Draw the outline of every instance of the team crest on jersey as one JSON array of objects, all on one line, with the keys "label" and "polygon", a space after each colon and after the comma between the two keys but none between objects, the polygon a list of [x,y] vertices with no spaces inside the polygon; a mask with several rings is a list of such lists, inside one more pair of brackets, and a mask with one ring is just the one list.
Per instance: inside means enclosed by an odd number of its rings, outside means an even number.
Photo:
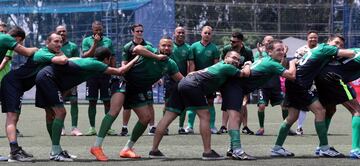
[{"label": "team crest on jersey", "polygon": [[212,51],[211,50],[207,50],[205,53],[206,56],[210,57],[212,55]]},{"label": "team crest on jersey", "polygon": [[184,58],[186,56],[187,52],[186,50],[182,50],[181,56],[182,55]]}]

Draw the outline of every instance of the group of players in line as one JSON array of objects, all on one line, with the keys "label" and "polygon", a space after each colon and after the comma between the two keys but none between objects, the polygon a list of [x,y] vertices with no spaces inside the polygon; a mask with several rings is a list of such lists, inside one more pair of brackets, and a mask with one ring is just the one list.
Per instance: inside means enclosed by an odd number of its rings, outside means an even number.
[{"label": "group of players in line", "polygon": [[[202,39],[190,46],[185,43],[185,29],[179,25],[174,31],[175,41],[167,36],[161,37],[157,50],[143,40],[139,43],[132,41],[123,47],[129,54],[123,58],[122,67],[116,68],[113,48],[108,38],[101,34],[102,26],[100,22],[96,21],[92,24],[93,35],[84,39],[82,50],[85,58],[67,58],[72,54],[71,50],[76,47],[68,41],[63,41],[62,33],[66,32],[65,26],[59,26],[48,36],[45,48],[25,48],[21,43],[25,37],[24,31],[18,27],[13,28],[6,34],[0,33],[0,54],[2,59],[9,58],[12,50],[28,58],[25,64],[5,75],[1,82],[0,94],[1,98],[2,112],[6,113],[6,132],[10,145],[10,153],[8,161],[33,161],[33,155],[26,152],[17,142],[16,127],[19,118],[21,107],[21,98],[24,92],[36,85],[36,107],[43,108],[46,113],[46,125],[52,144],[50,156],[50,160],[59,161],[73,161],[76,156],[69,153],[60,146],[60,139],[66,113],[63,97],[69,90],[85,81],[93,80],[90,84],[100,86],[106,80],[111,79],[111,98],[108,103],[104,103],[108,110],[102,122],[94,144],[89,151],[98,161],[107,161],[108,157],[103,153],[103,141],[122,108],[134,111],[138,118],[129,139],[118,155],[124,158],[140,158],[141,156],[135,153],[133,147],[152,121],[153,111],[152,85],[164,76],[166,92],[166,100],[164,116],[159,122],[156,129],[152,147],[149,153],[150,158],[164,158],[165,156],[159,149],[159,145],[170,123],[179,115],[190,109],[199,116],[200,122],[199,128],[204,147],[202,159],[206,160],[225,159],[211,148],[211,129],[214,124],[213,94],[220,90],[222,97],[222,108],[228,115],[227,131],[230,137],[230,147],[226,154],[234,159],[245,160],[252,160],[257,159],[246,153],[241,145],[240,136],[240,126],[243,114],[242,108],[244,96],[261,87],[272,78],[281,76],[286,78],[286,91],[283,106],[288,109],[288,114],[281,125],[275,144],[271,151],[271,156],[278,157],[290,157],[295,155],[283,147],[284,142],[293,123],[298,119],[299,111],[307,108],[315,114],[315,126],[319,141],[319,145],[316,149],[316,155],[327,157],[345,157],[328,144],[327,133],[331,118],[335,112],[337,104],[342,104],[352,113],[352,148],[350,152],[350,158],[360,159],[360,106],[347,83],[359,77],[360,56],[359,49],[343,49],[344,38],[336,35],[330,37],[327,43],[319,44],[314,48],[309,50],[299,59],[291,60],[285,68],[287,47],[279,40],[273,40],[258,49],[259,58],[253,62],[243,54],[242,34],[234,32],[231,37],[231,43],[219,62],[219,52],[216,47],[211,41],[212,30],[211,26],[204,26],[201,33]],[[132,33],[143,33],[143,26],[139,24],[134,24],[131,29]],[[316,90],[311,87],[315,81]],[[87,87],[87,93],[92,93]],[[334,94],[330,98],[329,93]]]}]

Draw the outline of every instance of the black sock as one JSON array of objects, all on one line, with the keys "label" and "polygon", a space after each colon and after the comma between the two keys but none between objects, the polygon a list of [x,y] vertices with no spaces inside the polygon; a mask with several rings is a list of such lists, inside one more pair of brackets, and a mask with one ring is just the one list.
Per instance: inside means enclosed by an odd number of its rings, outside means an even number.
[{"label": "black sock", "polygon": [[9,143],[11,152],[16,152],[14,151],[18,150],[19,147],[17,142],[11,142]]}]

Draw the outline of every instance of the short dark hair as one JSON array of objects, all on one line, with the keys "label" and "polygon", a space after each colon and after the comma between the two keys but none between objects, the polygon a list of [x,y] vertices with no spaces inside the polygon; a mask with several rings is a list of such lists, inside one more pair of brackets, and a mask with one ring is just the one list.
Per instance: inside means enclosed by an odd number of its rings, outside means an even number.
[{"label": "short dark hair", "polygon": [[15,38],[15,37],[19,37],[23,39],[25,39],[26,33],[25,35],[25,31],[21,28],[17,26],[16,26],[12,28],[11,28],[9,32],[8,33],[9,35]]},{"label": "short dark hair", "polygon": [[278,43],[284,43],[282,41],[278,39],[275,39],[269,43],[266,49],[267,50],[273,50],[274,49],[274,45]]},{"label": "short dark hair", "polygon": [[112,54],[109,48],[103,47],[99,47],[97,48],[96,49],[94,54],[94,58],[100,61],[102,61],[106,58],[109,58]]},{"label": "short dark hair", "polygon": [[172,39],[169,35],[166,35],[162,36],[163,37],[159,40],[163,39],[167,39],[172,40]]},{"label": "short dark hair", "polygon": [[329,41],[331,41],[335,39],[335,38],[339,38],[340,39],[344,42],[345,42],[345,38],[340,34],[330,34],[328,40]]},{"label": "short dark hair", "polygon": [[93,26],[97,25],[102,26],[102,23],[99,21],[95,20],[92,24],[92,26]]},{"label": "short dark hair", "polygon": [[133,33],[136,27],[143,27],[143,25],[142,24],[136,23],[137,24],[133,24],[131,27],[131,30]]},{"label": "short dark hair", "polygon": [[307,32],[307,36],[308,36],[312,33],[314,33],[318,35],[318,32],[315,30],[310,30]]},{"label": "short dark hair", "polygon": [[54,31],[53,31],[49,33],[47,37],[47,41],[51,41],[51,35],[53,34],[60,35],[58,34]]},{"label": "short dark hair", "polygon": [[243,41],[244,37],[242,33],[237,31],[233,32],[232,31],[231,37],[236,38],[237,38]]},{"label": "short dark hair", "polygon": [[0,21],[0,26],[3,27],[7,27],[7,24],[3,22]]}]

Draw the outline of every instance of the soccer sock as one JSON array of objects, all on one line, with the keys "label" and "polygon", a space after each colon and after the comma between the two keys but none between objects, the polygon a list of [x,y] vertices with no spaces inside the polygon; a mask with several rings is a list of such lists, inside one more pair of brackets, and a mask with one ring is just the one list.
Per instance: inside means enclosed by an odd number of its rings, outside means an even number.
[{"label": "soccer sock", "polygon": [[77,127],[78,123],[78,104],[76,103],[71,103],[71,111],[70,109],[71,117],[72,127],[75,128]]},{"label": "soccer sock", "polygon": [[308,112],[300,110],[298,120],[298,128],[302,128],[302,126],[305,120],[306,116],[306,113]]},{"label": "soccer sock", "polygon": [[320,121],[322,122],[315,122],[315,126],[318,137],[320,142],[319,146],[321,147],[322,146],[327,146],[328,144],[327,132],[326,125],[325,121]]},{"label": "soccer sock", "polygon": [[186,116],[186,112],[184,109],[184,112],[183,110],[179,116],[179,127],[182,128],[184,127],[184,124]]},{"label": "soccer sock", "polygon": [[280,127],[279,132],[275,145],[280,146],[282,146],[283,145],[286,138],[291,127],[291,125],[287,124],[284,120],[284,123],[283,121]]},{"label": "soccer sock", "polygon": [[96,105],[95,107],[89,106],[88,110],[88,114],[90,125],[91,127],[95,127],[95,123],[96,113]]},{"label": "soccer sock", "polygon": [[142,124],[142,123],[138,121],[134,127],[130,138],[130,141],[135,142],[139,139],[146,129],[147,126]]},{"label": "soccer sock", "polygon": [[240,149],[241,147],[240,132],[241,131],[237,130],[232,129],[228,131],[230,137],[230,141],[231,149],[235,150],[236,149]]},{"label": "soccer sock", "polygon": [[329,128],[331,121],[331,116],[330,118],[326,117],[325,119],[326,129],[328,132]]},{"label": "soccer sock", "polygon": [[264,126],[264,122],[265,114],[264,110],[263,112],[258,111],[258,116],[260,128],[263,128]]},{"label": "soccer sock", "polygon": [[189,109],[188,111],[187,109],[188,119],[188,127],[192,128],[193,130],[194,120],[195,122],[195,117],[196,115],[195,110]]},{"label": "soccer sock", "polygon": [[209,108],[210,116],[210,128],[215,128],[215,124],[216,116],[215,108],[216,107],[212,106]]},{"label": "soccer sock", "polygon": [[51,150],[53,155],[60,154],[62,151],[62,149],[60,145],[52,145],[52,150]]},{"label": "soccer sock", "polygon": [[47,123],[46,126],[48,133],[51,139],[52,139],[52,130],[53,120],[51,123]]},{"label": "soccer sock", "polygon": [[287,109],[283,109],[282,112],[282,117],[284,121],[288,115],[288,110]]},{"label": "soccer sock", "polygon": [[16,151],[19,147],[17,141],[14,141],[9,143],[10,147],[10,151],[12,152]]},{"label": "soccer sock", "polygon": [[110,114],[106,114],[102,121],[97,137],[105,138],[104,137],[106,136],[107,132],[111,127],[116,118],[116,117],[111,116]]},{"label": "soccer sock", "polygon": [[[62,126],[64,125],[64,120],[63,120],[56,118],[55,118],[53,122],[52,129],[52,145],[60,145],[60,141],[61,135]],[[54,153],[57,154],[59,153]]]},{"label": "soccer sock", "polygon": [[352,150],[358,149],[359,151],[360,149],[360,116],[354,116],[352,119]]}]

